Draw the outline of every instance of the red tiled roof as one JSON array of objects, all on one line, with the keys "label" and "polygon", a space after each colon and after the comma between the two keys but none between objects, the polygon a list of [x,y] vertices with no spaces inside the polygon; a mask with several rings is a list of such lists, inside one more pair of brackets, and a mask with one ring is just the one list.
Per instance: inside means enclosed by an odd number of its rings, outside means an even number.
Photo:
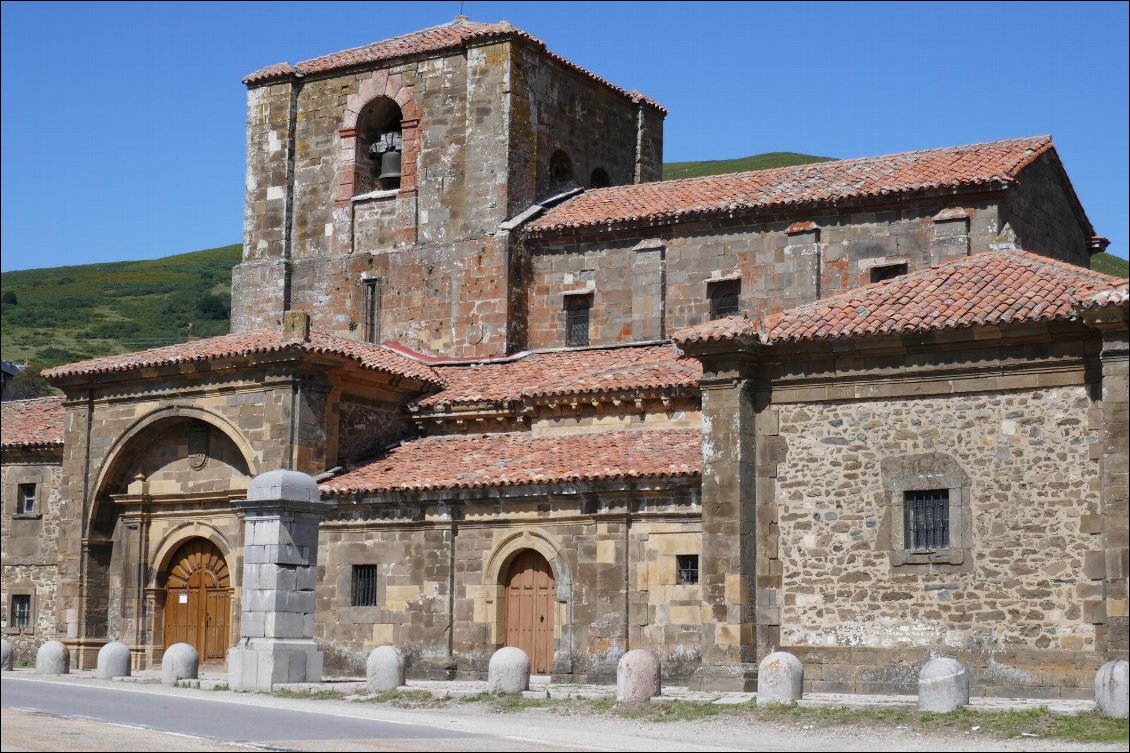
[{"label": "red tiled roof", "polygon": [[950,328],[1072,318],[1079,305],[1126,305],[1126,282],[1091,270],[1023,251],[1010,249],[988,252],[948,262],[779,313],[757,322],[740,316],[710,322],[675,333],[675,340],[681,344],[719,341],[738,337],[755,338],[763,344],[885,334],[903,334]]},{"label": "red tiled roof", "polygon": [[460,47],[469,42],[482,41],[509,36],[520,38],[532,44],[544,54],[557,62],[635,102],[644,102],[664,112],[662,106],[637,91],[628,92],[593,73],[550,51],[545,42],[503,21],[498,23],[485,23],[472,21],[464,17],[457,17],[455,21],[301,62],[294,66],[284,63],[274,64],[251,74],[244,79],[245,84],[254,84],[288,77],[293,74],[303,76],[367,65]]},{"label": "red tiled roof", "polygon": [[637,184],[589,190],[555,206],[525,226],[530,233],[641,222],[664,222],[690,217],[723,214],[739,211],[802,205],[817,205],[845,199],[875,197],[941,189],[967,188],[1012,182],[1021,169],[1054,146],[1050,136],[1028,138],[873,157],[818,163],[731,174]]},{"label": "red tiled roof", "polygon": [[65,410],[62,397],[51,397],[12,401],[6,401],[0,404],[0,444],[5,448],[43,448],[63,445],[64,438],[64,428]]},{"label": "red tiled roof", "polygon": [[447,384],[446,390],[422,398],[415,404],[423,408],[433,408],[456,404],[517,401],[522,399],[557,395],[601,393],[696,386],[701,373],[701,365],[697,360],[679,356],[671,345],[658,345],[530,353],[512,360],[463,365],[434,365],[434,369]]},{"label": "red tiled roof", "polygon": [[322,484],[320,489],[327,494],[479,487],[605,479],[690,476],[701,473],[701,432],[697,429],[651,429],[555,436],[533,437],[526,433],[436,436],[406,442],[379,458]]},{"label": "red tiled roof", "polygon": [[281,328],[254,330],[136,352],[93,359],[59,366],[44,372],[45,378],[54,379],[78,375],[129,371],[143,368],[195,362],[261,353],[289,351],[337,355],[354,361],[365,368],[415,380],[428,384],[442,386],[444,382],[431,368],[384,347],[313,332],[307,341],[287,341]]}]

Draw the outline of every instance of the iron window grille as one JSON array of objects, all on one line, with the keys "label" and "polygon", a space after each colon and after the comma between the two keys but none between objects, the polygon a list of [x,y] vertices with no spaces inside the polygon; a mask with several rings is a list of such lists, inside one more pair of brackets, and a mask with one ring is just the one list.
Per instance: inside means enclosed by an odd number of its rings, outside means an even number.
[{"label": "iron window grille", "polygon": [[714,320],[738,314],[740,310],[740,297],[741,285],[740,280],[728,280],[708,283],[708,295],[710,307],[710,319]]},{"label": "iron window grille", "polygon": [[353,570],[351,597],[351,606],[377,606],[377,565],[354,565]]},{"label": "iron window grille", "polygon": [[677,581],[679,585],[694,585],[699,583],[699,555],[676,555],[677,575]]},{"label": "iron window grille", "polygon": [[592,295],[569,295],[565,297],[566,339],[566,346],[589,346],[590,313],[592,304]]},{"label": "iron window grille", "polygon": [[36,484],[30,483],[18,484],[18,514],[34,514],[36,511],[37,503]]},{"label": "iron window grille", "polygon": [[905,544],[907,549],[916,550],[931,550],[948,548],[950,539],[949,500],[949,489],[932,490],[906,491],[904,499],[905,529]]},{"label": "iron window grille", "polygon": [[12,626],[20,628],[29,627],[31,623],[31,595],[14,595],[12,598]]}]

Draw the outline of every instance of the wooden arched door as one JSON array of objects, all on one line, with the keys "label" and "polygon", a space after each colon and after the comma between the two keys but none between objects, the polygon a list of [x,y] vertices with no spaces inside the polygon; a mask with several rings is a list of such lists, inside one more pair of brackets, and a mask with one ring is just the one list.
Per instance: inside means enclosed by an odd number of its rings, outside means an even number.
[{"label": "wooden arched door", "polygon": [[167,575],[164,621],[164,643],[166,647],[182,642],[195,646],[201,661],[223,660],[230,645],[230,620],[232,592],[227,564],[221,552],[213,543],[205,539],[193,539],[181,546],[172,558]]},{"label": "wooden arched door", "polygon": [[524,550],[515,557],[509,568],[507,579],[506,626],[506,645],[521,648],[530,657],[532,674],[551,674],[554,651],[554,637],[553,618],[555,602],[555,583],[549,564],[543,556],[532,550]]}]

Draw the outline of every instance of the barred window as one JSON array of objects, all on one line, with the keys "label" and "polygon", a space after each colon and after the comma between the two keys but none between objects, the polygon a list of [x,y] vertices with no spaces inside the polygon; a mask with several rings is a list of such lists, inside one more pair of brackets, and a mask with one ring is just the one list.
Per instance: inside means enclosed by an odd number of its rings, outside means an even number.
[{"label": "barred window", "polygon": [[36,484],[32,483],[18,484],[17,505],[17,514],[33,514],[37,512],[37,491]]},{"label": "barred window", "polygon": [[680,585],[691,585],[698,584],[699,580],[699,555],[676,555],[677,575],[677,583]]},{"label": "barred window", "polygon": [[353,570],[351,597],[351,606],[377,606],[377,565],[354,565]]},{"label": "barred window", "polygon": [[708,283],[708,294],[710,309],[710,319],[714,320],[738,314],[740,309],[741,280],[725,280]]},{"label": "barred window", "polygon": [[950,540],[949,489],[907,491],[904,493],[905,545],[907,549],[916,550],[948,548]]},{"label": "barred window", "polygon": [[588,295],[565,295],[566,341],[566,346],[589,346],[590,313],[592,304],[592,294]]},{"label": "barred window", "polygon": [[12,627],[29,627],[31,623],[31,595],[12,595]]}]

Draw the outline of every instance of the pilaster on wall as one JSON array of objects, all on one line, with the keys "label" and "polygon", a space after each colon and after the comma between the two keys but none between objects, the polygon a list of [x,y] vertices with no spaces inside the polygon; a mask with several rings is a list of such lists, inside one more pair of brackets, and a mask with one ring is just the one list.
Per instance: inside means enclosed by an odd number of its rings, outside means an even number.
[{"label": "pilaster on wall", "polygon": [[1128,335],[1126,310],[1116,308],[1082,312],[1086,321],[1101,332],[1102,339],[1099,357],[1101,368],[1101,418],[1103,430],[1102,440],[1093,450],[1101,455],[1101,508],[1089,525],[1102,536],[1101,550],[1088,564],[1090,577],[1102,583],[1102,602],[1091,604],[1091,620],[1096,626],[1096,648],[1111,658],[1126,658],[1128,650],[1128,626],[1130,622],[1127,587],[1130,570],[1130,532],[1128,528],[1128,486],[1130,482],[1128,442],[1130,415],[1130,339]]},{"label": "pilaster on wall", "polygon": [[691,686],[704,690],[753,690],[756,686],[755,596],[756,506],[755,379],[751,360],[731,354],[720,358],[704,358],[704,374],[701,381],[703,424],[702,519],[702,558],[700,572],[703,606],[702,666],[697,670]]}]

